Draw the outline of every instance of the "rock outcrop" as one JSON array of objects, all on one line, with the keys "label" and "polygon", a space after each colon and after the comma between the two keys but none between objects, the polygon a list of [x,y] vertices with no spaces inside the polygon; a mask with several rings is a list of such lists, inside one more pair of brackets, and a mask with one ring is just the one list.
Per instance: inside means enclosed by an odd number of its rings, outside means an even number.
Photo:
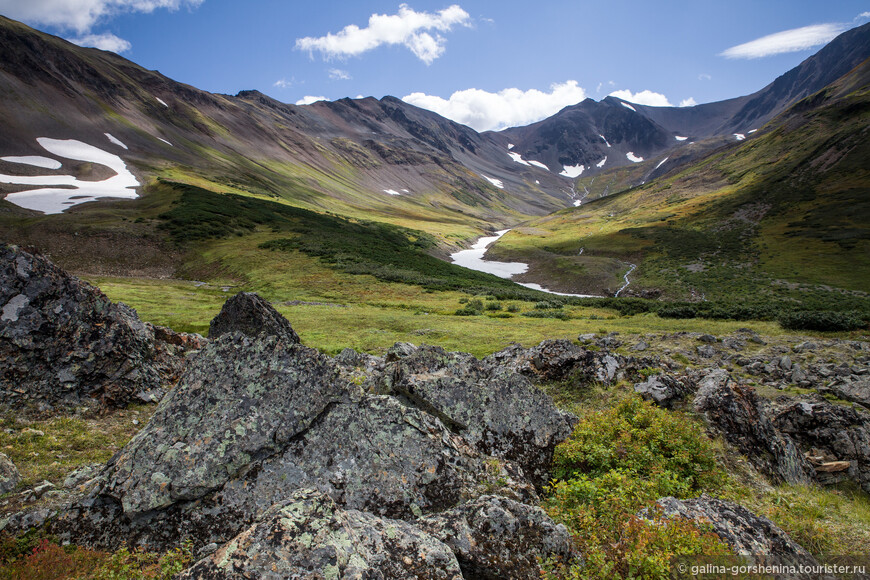
[{"label": "rock outcrop", "polygon": [[714,533],[733,549],[736,554],[756,558],[758,563],[801,564],[808,566],[819,566],[813,556],[789,537],[786,533],[767,518],[755,514],[738,504],[704,495],[696,499],[679,500],[673,497],[666,497],[658,500],[657,504],[666,518],[680,517],[709,525]]},{"label": "rock outcrop", "polygon": [[784,400],[779,404],[773,422],[776,427],[796,443],[812,466],[816,480],[823,484],[835,484],[847,479],[851,479],[870,494],[870,414],[861,410],[833,404],[818,396],[807,400]]},{"label": "rock outcrop", "polygon": [[122,304],[114,304],[98,289],[68,274],[43,257],[26,252],[15,246],[0,245],[0,389],[4,405],[14,408],[31,407],[36,410],[87,405],[123,406],[136,397],[146,400],[159,399],[182,363],[177,357],[163,356],[155,345],[154,328],[140,321],[134,310]]},{"label": "rock outcrop", "polygon": [[759,470],[778,481],[807,484],[813,481],[813,469],[792,440],[780,432],[771,420],[772,413],[769,403],[759,398],[751,387],[733,382],[725,371],[720,370],[709,374],[701,381],[693,403],[695,411],[703,413],[709,426],[719,433],[749,459]]},{"label": "rock outcrop", "polygon": [[211,555],[201,560],[176,578],[180,580],[228,580],[239,578],[375,578],[386,580],[404,580],[410,578],[425,580],[461,580],[463,576],[455,555],[447,545],[408,522],[382,518],[360,511],[343,509],[325,494],[311,490],[299,490],[286,501],[270,507],[257,523],[242,532]]},{"label": "rock outcrop", "polygon": [[667,374],[652,375],[645,381],[634,385],[634,391],[646,400],[652,401],[657,405],[666,408],[671,408],[675,403],[684,399],[696,389],[693,379],[684,375],[678,376]]},{"label": "rock outcrop", "polygon": [[16,488],[21,479],[20,473],[12,461],[4,454],[0,452],[0,495],[10,492]]},{"label": "rock outcrop", "polygon": [[524,376],[482,363],[472,356],[464,353],[446,352],[443,348],[424,345],[412,351],[398,347],[388,350],[384,371],[375,381],[376,392],[392,395],[435,416],[484,454],[501,457],[519,465],[539,488],[547,482],[555,446],[569,436],[577,418],[556,408],[548,396],[536,388]]},{"label": "rock outcrop", "polygon": [[211,322],[209,328],[209,338],[214,339],[231,332],[239,332],[252,338],[262,334],[280,337],[288,343],[300,343],[301,340],[288,321],[267,301],[255,293],[241,292],[227,300],[219,313]]}]

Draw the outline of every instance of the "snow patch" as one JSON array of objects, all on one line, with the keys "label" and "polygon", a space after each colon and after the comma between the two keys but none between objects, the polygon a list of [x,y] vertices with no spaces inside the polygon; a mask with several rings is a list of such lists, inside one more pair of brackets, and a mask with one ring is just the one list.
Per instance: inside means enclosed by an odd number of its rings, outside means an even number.
[{"label": "snow patch", "polygon": [[525,160],[524,160],[520,154],[513,152],[509,152],[508,155],[516,162],[525,165],[529,166],[531,164]]},{"label": "snow patch", "polygon": [[129,148],[125,145],[125,144],[115,137],[109,133],[104,133],[109,140],[111,142],[114,144],[119,146],[126,150]]},{"label": "snow patch", "polygon": [[0,160],[15,163],[29,165],[49,169],[58,169],[62,167],[62,163],[57,160],[41,156],[21,156],[15,157],[9,156],[11,157],[2,157]]},{"label": "snow patch", "polygon": [[631,105],[630,104],[625,102],[621,102],[620,104],[621,104],[625,107],[635,112],[637,112],[635,108]]},{"label": "snow patch", "polygon": [[408,189],[402,189],[401,192],[405,193],[407,193],[405,194],[410,193]]},{"label": "snow patch", "polygon": [[752,129],[747,132],[747,134],[751,134],[756,132],[758,130],[756,129]]},{"label": "snow patch", "polygon": [[510,143],[507,146],[508,150],[512,150],[514,148],[514,144]]},{"label": "snow patch", "polygon": [[670,157],[666,157],[660,162],[659,162],[655,168],[656,169],[657,169],[666,162],[669,158]]},{"label": "snow patch", "polygon": [[549,167],[542,163],[534,160],[529,160],[528,163],[535,166],[542,168],[549,171]]},{"label": "snow patch", "polygon": [[636,156],[633,152],[629,152],[626,154],[626,158],[630,161],[637,163],[644,161],[643,157],[640,157]]},{"label": "snow patch", "polygon": [[495,236],[482,237],[469,249],[454,253],[450,256],[452,263],[474,270],[493,274],[502,278],[509,278],[515,275],[525,273],[528,269],[528,264],[517,262],[504,262],[488,261],[483,259],[488,247],[510,230],[505,230],[497,231]]},{"label": "snow patch", "polygon": [[612,147],[611,146],[607,140],[603,135],[599,134],[599,136],[605,143],[608,148]]},{"label": "snow patch", "polygon": [[157,101],[165,107],[169,107],[169,105],[161,99],[159,97],[155,97]]},{"label": "snow patch", "polygon": [[675,139],[678,141],[686,141],[688,138],[689,137],[681,136],[675,136]]},{"label": "snow patch", "polygon": [[601,168],[604,166],[607,160],[607,156],[605,156],[601,161],[596,164],[596,167]]},{"label": "snow patch", "polygon": [[401,195],[399,192],[391,189],[384,189],[383,191],[388,194],[390,195],[397,196]]},{"label": "snow patch", "polygon": [[575,166],[563,166],[563,171],[558,175],[564,176],[570,178],[575,178],[579,176],[583,173],[585,169],[584,165],[580,164]]},{"label": "snow patch", "polygon": [[482,176],[496,187],[502,189],[504,189],[504,185],[502,181],[498,179],[487,177],[489,176],[482,175]]},{"label": "snow patch", "polygon": [[745,140],[745,135],[740,133],[736,133],[732,135],[734,135],[737,141],[740,141]]},{"label": "snow patch", "polygon": [[173,146],[170,142],[162,138],[160,138],[158,137],[159,140],[171,146]]},{"label": "snow patch", "polygon": [[75,140],[60,140],[41,137],[36,141],[50,153],[59,157],[104,165],[113,170],[117,175],[102,181],[82,181],[71,175],[37,176],[20,176],[0,175],[0,182],[21,185],[42,185],[67,186],[31,190],[7,194],[5,199],[21,207],[50,214],[60,213],[72,205],[107,197],[130,199],[139,197],[133,188],[141,185],[120,157],[88,144]]},{"label": "snow patch", "polygon": [[582,200],[576,200],[573,202],[573,206],[578,207],[582,204]]}]

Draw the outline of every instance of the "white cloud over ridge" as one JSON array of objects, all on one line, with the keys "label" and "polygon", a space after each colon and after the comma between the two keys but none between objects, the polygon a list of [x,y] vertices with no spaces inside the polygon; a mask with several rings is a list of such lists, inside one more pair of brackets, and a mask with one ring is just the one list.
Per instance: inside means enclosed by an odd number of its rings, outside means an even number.
[{"label": "white cloud over ridge", "polygon": [[534,89],[525,91],[515,88],[508,88],[495,93],[473,88],[454,92],[448,99],[419,92],[413,93],[402,98],[407,103],[433,111],[447,118],[469,126],[478,131],[494,130],[530,124],[551,116],[566,106],[577,104],[586,98],[586,93],[573,79],[568,81],[551,85],[549,93]]},{"label": "white cloud over ridge", "polygon": [[119,14],[134,12],[150,13],[158,9],[178,10],[183,7],[197,8],[204,0],[25,0],[0,0],[0,13],[8,17],[30,23],[54,26],[64,30],[72,30],[82,35],[88,34],[99,21]]},{"label": "white cloud over ridge", "polygon": [[328,73],[330,79],[335,80],[349,80],[353,77],[346,71],[339,69],[333,68],[335,69],[329,69]]},{"label": "white cloud over ridge", "polygon": [[67,39],[71,42],[80,46],[97,48],[103,50],[114,52],[119,54],[128,50],[132,47],[130,42],[111,33],[105,33],[101,34],[90,34],[75,38]]},{"label": "white cloud over ridge", "polygon": [[785,53],[801,51],[827,43],[847,29],[848,25],[837,23],[822,24],[812,25],[771,34],[746,43],[734,46],[718,54],[730,59],[756,59]]},{"label": "white cloud over ridge", "polygon": [[633,94],[630,90],[624,89],[616,91],[610,93],[609,96],[614,96],[629,102],[642,105],[660,107],[666,107],[673,106],[668,100],[665,95],[648,90],[644,90]]},{"label": "white cloud over ridge", "polygon": [[[470,15],[458,5],[452,5],[435,13],[417,12],[402,3],[395,15],[373,14],[369,19],[367,27],[361,28],[355,25],[348,25],[336,34],[330,33],[322,37],[304,37],[296,40],[296,48],[311,53],[320,51],[327,59],[357,56],[383,45],[403,45],[428,66],[445,52],[446,39],[437,32],[448,32],[455,26],[470,26],[471,20]],[[430,31],[437,31],[433,37]]]},{"label": "white cloud over ridge", "polygon": [[694,106],[698,104],[693,97],[689,97],[689,98],[683,100],[679,103],[679,107],[689,107]]},{"label": "white cloud over ridge", "polygon": [[296,105],[309,105],[319,101],[329,101],[328,97],[320,96],[313,96],[307,95],[295,102]]}]

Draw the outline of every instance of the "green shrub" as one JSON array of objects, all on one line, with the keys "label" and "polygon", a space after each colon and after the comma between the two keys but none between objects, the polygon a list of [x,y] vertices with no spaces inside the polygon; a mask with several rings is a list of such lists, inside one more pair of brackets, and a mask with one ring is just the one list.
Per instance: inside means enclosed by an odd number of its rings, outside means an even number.
[{"label": "green shrub", "polygon": [[520,311],[520,307],[518,304],[512,303],[508,305],[506,309],[507,311],[512,313],[516,313]]},{"label": "green shrub", "polygon": [[811,311],[787,313],[779,317],[779,323],[784,329],[793,330],[838,331],[846,331],[857,330],[868,326],[858,312]]},{"label": "green shrub", "polygon": [[530,311],[522,312],[522,316],[528,317],[539,318],[551,318],[563,320],[567,320],[570,318],[568,314],[560,310],[534,310]]},{"label": "green shrub", "polygon": [[502,304],[499,302],[495,301],[493,302],[487,302],[485,305],[485,309],[488,311],[498,311],[502,309]]}]

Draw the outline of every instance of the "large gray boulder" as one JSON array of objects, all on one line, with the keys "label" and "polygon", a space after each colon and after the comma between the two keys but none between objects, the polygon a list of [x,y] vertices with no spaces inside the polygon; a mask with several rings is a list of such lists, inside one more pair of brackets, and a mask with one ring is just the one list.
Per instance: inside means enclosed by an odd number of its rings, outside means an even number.
[{"label": "large gray boulder", "polygon": [[555,558],[567,563],[579,557],[574,551],[567,529],[561,524],[555,524],[540,507],[532,506],[499,496],[484,496],[450,510],[422,518],[417,523],[419,527],[448,545],[456,555],[465,577],[486,580],[522,580],[539,577],[541,560]]},{"label": "large gray boulder", "polygon": [[53,531],[64,538],[112,549],[121,543],[169,548],[189,538],[197,548],[212,543],[222,544],[256,521],[258,515],[301,489],[316,489],[344,507],[387,517],[409,519],[450,508],[493,489],[520,501],[536,500],[536,493],[519,468],[480,453],[431,414],[402,404],[393,397],[362,394],[358,387],[343,381],[333,360],[311,349],[265,335],[254,339],[233,332],[210,343],[198,356],[173,393],[162,402],[150,423],[110,461],[91,494],[54,520]]},{"label": "large gray boulder", "polygon": [[124,406],[140,392],[161,392],[165,386],[162,376],[166,370],[157,359],[153,329],[140,321],[134,310],[122,304],[114,304],[98,289],[68,274],[43,257],[26,252],[15,246],[0,244],[0,397],[3,405],[14,408],[29,407],[44,408],[57,406],[70,407],[91,404]]},{"label": "large gray boulder", "polygon": [[731,444],[748,457],[755,467],[777,481],[801,484],[812,483],[815,471],[789,436],[782,433],[771,420],[773,412],[769,403],[759,398],[751,387],[733,382],[727,372],[720,369],[709,374],[700,381],[693,403],[696,412],[702,413],[709,427],[718,432]]},{"label": "large gray boulder", "polygon": [[4,454],[0,452],[0,495],[10,492],[16,488],[21,479],[20,473],[12,461]]},{"label": "large gray boulder", "polygon": [[261,334],[276,336],[290,343],[301,343],[300,339],[288,320],[281,315],[270,303],[255,293],[241,292],[232,297],[225,302],[219,314],[210,322],[209,331],[209,338],[214,339],[231,332],[239,332],[251,337],[256,337]]},{"label": "large gray boulder", "polygon": [[211,555],[201,560],[176,578],[180,580],[227,580],[239,578],[252,578],[281,580],[289,578],[364,578],[390,580],[418,579],[423,580],[459,580],[463,578],[457,560],[450,548],[440,541],[407,522],[382,518],[360,511],[343,509],[325,494],[312,490],[302,490],[292,494],[291,498],[268,509],[258,522],[243,531]]},{"label": "large gray boulder", "polygon": [[540,488],[548,481],[554,448],[569,436],[577,418],[556,408],[551,399],[521,375],[492,367],[465,353],[446,352],[443,348],[425,345],[399,356],[395,347],[387,353],[385,369],[375,381],[376,392],[395,396],[409,404],[432,414],[484,454],[501,457],[519,465]]},{"label": "large gray boulder", "polygon": [[[789,537],[786,533],[767,518],[755,514],[741,505],[703,495],[699,498],[683,500],[667,497],[658,500],[656,504],[666,518],[683,518],[707,525],[738,555],[752,558],[757,564],[818,566],[819,564],[811,554]],[[790,578],[818,578],[818,575],[809,574],[805,576],[786,576]],[[644,515],[649,518],[649,509]]]},{"label": "large gray boulder", "polygon": [[664,408],[670,408],[693,392],[696,386],[691,378],[686,376],[679,377],[668,374],[651,375],[646,381],[634,384],[633,390],[646,400],[651,401]]}]

